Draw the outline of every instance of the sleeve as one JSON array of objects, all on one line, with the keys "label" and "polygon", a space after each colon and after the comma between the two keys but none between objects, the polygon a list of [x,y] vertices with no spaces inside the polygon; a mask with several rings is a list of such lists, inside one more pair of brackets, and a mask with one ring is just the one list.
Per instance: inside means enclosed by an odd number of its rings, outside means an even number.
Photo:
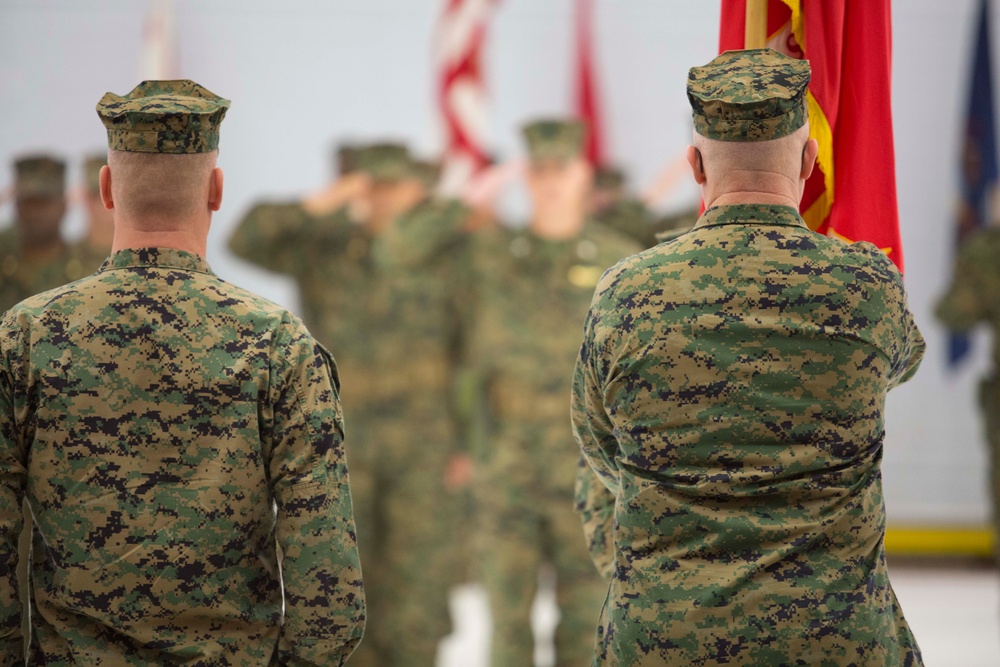
[{"label": "sleeve", "polygon": [[974,251],[976,241],[975,237],[968,241],[958,254],[955,264],[951,283],[947,291],[937,302],[935,316],[943,325],[954,331],[966,331],[988,317],[988,300],[992,296],[984,284]]},{"label": "sleeve", "polygon": [[584,330],[584,338],[574,373],[571,410],[571,416],[574,435],[586,460],[606,486],[613,491],[617,490],[619,482],[617,466],[615,460],[619,449],[613,426],[604,405],[603,388],[596,365],[598,361],[598,349],[594,341],[598,306],[596,300],[588,315]]},{"label": "sleeve", "polygon": [[346,207],[325,218],[316,218],[307,214],[299,203],[263,203],[255,205],[240,222],[228,241],[229,249],[238,257],[261,267],[275,272],[293,275],[299,274],[309,263],[323,258],[328,261],[329,255],[345,245],[345,229],[352,224],[348,219]]},{"label": "sleeve", "polygon": [[583,523],[584,535],[592,560],[602,577],[610,579],[614,570],[614,555],[613,524],[615,504],[615,496],[600,480],[583,455],[578,462],[575,490],[575,508]]},{"label": "sleeve", "polygon": [[343,665],[362,638],[365,619],[365,604],[343,440],[344,434],[336,366],[331,356],[302,329],[290,345],[277,351],[289,361],[274,401],[272,444],[268,467],[277,510],[276,537],[281,552],[285,602],[285,614],[279,642],[279,664],[291,667]]},{"label": "sleeve", "polygon": [[18,555],[18,540],[23,528],[22,506],[26,480],[26,454],[24,438],[19,425],[24,423],[24,413],[27,408],[24,400],[25,392],[16,388],[25,379],[19,376],[16,357],[20,339],[13,311],[8,311],[0,321],[0,665],[23,665],[22,598],[17,579]]}]

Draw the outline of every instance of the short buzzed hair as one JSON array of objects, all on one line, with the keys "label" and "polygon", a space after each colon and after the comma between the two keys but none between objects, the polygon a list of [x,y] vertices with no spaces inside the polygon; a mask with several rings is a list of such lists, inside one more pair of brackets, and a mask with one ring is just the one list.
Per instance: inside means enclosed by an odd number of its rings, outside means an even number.
[{"label": "short buzzed hair", "polygon": [[217,151],[205,153],[181,154],[146,153],[108,150],[108,165],[112,174],[112,195],[116,209],[146,231],[160,231],[172,229],[172,223],[183,221],[198,213],[200,208],[206,206],[211,172],[216,165]]},{"label": "short buzzed hair", "polygon": [[801,168],[801,155],[802,145],[809,139],[809,125],[807,123],[790,134],[780,138],[766,141],[745,142],[710,139],[695,132],[694,145],[702,152],[706,170],[716,166],[725,170],[756,171],[769,171],[795,173]]}]

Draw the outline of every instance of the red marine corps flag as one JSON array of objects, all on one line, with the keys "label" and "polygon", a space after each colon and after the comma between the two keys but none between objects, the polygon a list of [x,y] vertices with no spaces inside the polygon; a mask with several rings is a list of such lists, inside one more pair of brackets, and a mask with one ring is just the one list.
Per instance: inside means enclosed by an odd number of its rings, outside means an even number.
[{"label": "red marine corps flag", "polygon": [[[764,44],[788,55],[809,60],[813,72],[808,95],[808,111],[812,137],[820,143],[817,167],[807,184],[801,207],[803,218],[816,231],[848,241],[868,241],[880,247],[903,271],[903,261],[897,205],[891,107],[891,19],[890,0],[766,0],[766,19],[760,16]],[[747,0],[722,0],[720,51],[744,48],[748,34]]]},{"label": "red marine corps flag", "polygon": [[602,113],[599,97],[598,85],[595,67],[593,32],[593,9],[592,0],[576,0],[575,17],[575,37],[576,43],[575,110],[579,119],[585,122],[588,128],[587,136],[586,155],[589,161],[597,167],[605,162],[605,148]]},{"label": "red marine corps flag", "polygon": [[443,10],[436,30],[435,57],[438,76],[438,106],[442,119],[445,146],[441,190],[454,195],[465,186],[471,178],[486,167],[490,161],[486,144],[488,124],[487,97],[481,63],[488,24],[498,0],[443,0]]}]

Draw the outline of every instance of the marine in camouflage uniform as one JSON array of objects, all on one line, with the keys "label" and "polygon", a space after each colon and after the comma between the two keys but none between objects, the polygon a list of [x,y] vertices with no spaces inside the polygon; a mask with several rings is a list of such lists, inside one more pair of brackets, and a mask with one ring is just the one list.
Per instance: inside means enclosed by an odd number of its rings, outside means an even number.
[{"label": "marine in camouflage uniform", "polygon": [[[550,563],[557,577],[556,597],[562,618],[556,632],[556,665],[588,665],[593,651],[593,628],[606,588],[590,561],[573,507],[576,455],[566,417],[566,398],[580,331],[595,283],[606,268],[639,248],[629,240],[599,224],[585,220],[586,184],[580,193],[579,222],[575,231],[555,239],[537,226],[537,220],[521,231],[498,227],[472,236],[472,269],[467,358],[480,377],[484,388],[487,422],[484,446],[477,452],[474,485],[480,517],[480,579],[488,593],[493,620],[492,663],[494,667],[531,665],[535,648],[529,619],[540,567]],[[533,170],[565,171],[582,160],[583,128],[579,123],[545,119],[524,127]]]},{"label": "marine in camouflage uniform", "polygon": [[97,153],[86,158],[83,163],[84,180],[83,187],[83,201],[86,214],[86,235],[70,248],[71,260],[77,262],[80,267],[80,272],[85,275],[97,270],[110,254],[114,228],[112,211],[104,207],[100,194],[99,180],[101,168],[107,164],[107,153]]},{"label": "marine in camouflage uniform", "polygon": [[14,164],[15,176],[14,188],[16,217],[14,224],[0,233],[0,312],[6,310],[25,298],[82,277],[86,273],[71,254],[60,233],[60,226],[66,210],[65,181],[65,162],[47,155],[33,155],[17,159]]},{"label": "marine in camouflage uniform", "polygon": [[[938,320],[953,331],[966,332],[981,324],[985,324],[1000,333],[1000,265],[997,260],[1000,254],[1000,227],[993,226],[974,233],[963,243],[956,259],[951,284],[938,303],[935,313]],[[980,383],[979,401],[983,414],[989,451],[992,515],[996,531],[1000,536],[1000,386],[995,369],[1000,363],[1000,341],[995,334],[993,357],[994,371]],[[995,556],[1000,563],[1000,546]]]},{"label": "marine in camouflage uniform", "polygon": [[[341,665],[360,639],[364,625],[364,598],[353,526],[336,366],[298,319],[285,310],[216,277],[200,254],[167,247],[131,247],[117,251],[97,274],[22,302],[0,319],[0,525],[5,576],[0,581],[1,665],[25,664],[17,622],[29,592],[16,586],[14,540],[21,526],[20,502],[25,497],[35,521],[30,597],[32,625],[28,664]],[[124,98],[108,92],[97,106],[113,150],[149,154],[211,153],[218,147],[218,127],[230,103],[190,81],[145,81]]]},{"label": "marine in camouflage uniform", "polygon": [[[712,191],[709,207],[691,232],[619,263],[603,277],[595,293],[574,378],[572,414],[576,436],[587,459],[614,497],[614,571],[598,634],[596,665],[746,665],[889,666],[922,664],[920,654],[889,583],[883,544],[885,515],[880,476],[886,391],[913,376],[925,347],[908,307],[900,275],[883,253],[869,243],[848,244],[810,232],[793,206],[772,203],[802,193],[787,183],[786,194],[761,205],[738,200],[738,191]],[[806,123],[805,94],[810,75],[808,64],[767,50],[728,52],[689,74],[688,87],[697,133],[721,152],[720,142],[761,142],[790,136]],[[798,184],[811,168],[816,146],[807,141]],[[704,188],[721,188],[717,163],[713,184],[688,154]],[[787,145],[796,152],[799,133]],[[767,199],[756,191],[743,199]]]},{"label": "marine in camouflage uniform", "polygon": [[301,203],[259,205],[243,220],[229,245],[239,255],[267,268],[296,277],[307,322],[319,340],[335,345],[347,391],[343,399],[350,426],[348,450],[369,613],[369,630],[351,665],[434,665],[439,640],[450,632],[448,601],[450,543],[445,524],[452,517],[442,472],[457,449],[452,393],[458,356],[458,320],[451,296],[449,254],[420,254],[415,246],[401,246],[386,238],[401,214],[414,214],[431,221],[456,214],[426,202],[411,210],[409,187],[425,189],[433,169],[416,168],[404,146],[379,144],[360,150],[358,166],[371,182],[370,220],[354,223],[346,206],[327,216],[311,215]]}]

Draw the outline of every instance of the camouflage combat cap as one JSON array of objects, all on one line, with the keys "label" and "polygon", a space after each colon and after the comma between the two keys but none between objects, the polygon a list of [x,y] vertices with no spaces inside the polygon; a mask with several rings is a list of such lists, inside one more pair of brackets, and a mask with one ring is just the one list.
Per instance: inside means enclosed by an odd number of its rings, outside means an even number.
[{"label": "camouflage combat cap", "polygon": [[441,163],[427,160],[417,160],[412,162],[411,167],[412,174],[416,178],[428,189],[434,188],[437,184],[440,178],[442,168]]},{"label": "camouflage combat cap", "polygon": [[523,126],[522,131],[527,147],[528,154],[532,161],[549,160],[567,161],[580,157],[584,151],[586,135],[586,126],[580,121],[569,119],[539,119]]},{"label": "camouflage combat cap", "polygon": [[335,149],[335,162],[338,173],[342,175],[351,174],[359,170],[359,154],[361,147],[355,144],[342,143]]},{"label": "camouflage combat cap", "polygon": [[412,161],[408,149],[405,145],[397,143],[380,143],[363,147],[358,152],[358,168],[367,174],[375,181],[395,181],[404,179],[412,176]]},{"label": "camouflage combat cap", "polygon": [[15,181],[15,198],[39,197],[56,198],[65,195],[65,179],[66,165],[63,161],[48,155],[33,155],[20,158],[14,161]]},{"label": "camouflage combat cap", "polygon": [[615,189],[622,188],[625,184],[625,173],[620,169],[615,167],[605,166],[601,166],[596,169],[594,176],[594,187],[597,189]]},{"label": "camouflage combat cap", "polygon": [[107,129],[109,149],[120,151],[179,154],[204,153],[217,150],[219,142],[219,127],[230,105],[230,100],[219,97],[191,80],[152,80],[142,82],[124,97],[109,92],[97,103],[97,112]]},{"label": "camouflage combat cap", "polygon": [[807,61],[789,57],[771,49],[752,49],[725,52],[704,66],[691,68],[688,75],[687,94],[692,107],[695,131],[706,138],[724,141],[767,141],[787,136],[804,125],[807,119],[806,95],[812,69]]},{"label": "camouflage combat cap", "polygon": [[107,164],[107,153],[96,153],[86,157],[83,166],[85,187],[87,192],[93,195],[98,194],[100,190],[99,177],[101,168]]}]

